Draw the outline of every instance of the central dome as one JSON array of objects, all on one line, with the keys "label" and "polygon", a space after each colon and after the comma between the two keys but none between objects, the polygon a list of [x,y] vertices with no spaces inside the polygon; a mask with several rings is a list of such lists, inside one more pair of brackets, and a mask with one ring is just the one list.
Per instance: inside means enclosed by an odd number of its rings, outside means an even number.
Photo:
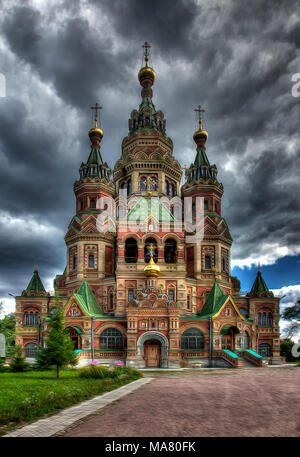
[{"label": "central dome", "polygon": [[159,276],[160,272],[160,267],[154,263],[153,257],[152,254],[149,263],[144,269],[144,274],[149,277],[155,277]]}]

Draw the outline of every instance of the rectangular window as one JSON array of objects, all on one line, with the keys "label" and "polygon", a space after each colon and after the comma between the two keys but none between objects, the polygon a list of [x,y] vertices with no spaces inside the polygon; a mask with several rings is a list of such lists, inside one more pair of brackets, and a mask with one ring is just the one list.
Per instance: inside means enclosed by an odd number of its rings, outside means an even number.
[{"label": "rectangular window", "polygon": [[89,268],[94,268],[94,255],[91,255],[90,253],[89,258]]},{"label": "rectangular window", "polygon": [[188,294],[187,299],[187,309],[190,309],[190,297]]},{"label": "rectangular window", "polygon": [[128,292],[128,302],[129,302],[134,299],[134,289],[129,289]]},{"label": "rectangular window", "polygon": [[206,255],[205,258],[205,269],[211,269],[211,257]]},{"label": "rectangular window", "polygon": [[174,289],[169,289],[168,294],[169,301],[174,301],[175,299],[175,294]]}]

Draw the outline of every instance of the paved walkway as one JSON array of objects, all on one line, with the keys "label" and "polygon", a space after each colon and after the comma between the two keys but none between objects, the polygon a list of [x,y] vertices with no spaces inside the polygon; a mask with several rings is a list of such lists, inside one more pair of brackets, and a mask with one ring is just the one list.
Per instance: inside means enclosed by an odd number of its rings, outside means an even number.
[{"label": "paved walkway", "polygon": [[63,411],[47,418],[39,420],[29,425],[25,426],[3,436],[5,437],[49,437],[65,429],[73,423],[86,417],[102,409],[106,406],[116,401],[138,389],[142,386],[150,382],[152,378],[143,378],[123,386],[117,389],[102,395],[98,396],[72,407],[64,409]]},{"label": "paved walkway", "polygon": [[299,392],[300,378],[300,369],[292,367],[282,368],[275,368],[271,370],[264,368],[251,368],[227,370],[189,375],[176,374],[159,376],[116,404],[112,404],[82,423],[69,428],[62,436],[79,437],[172,437],[263,436],[267,437],[282,436],[300,436],[300,396]]}]

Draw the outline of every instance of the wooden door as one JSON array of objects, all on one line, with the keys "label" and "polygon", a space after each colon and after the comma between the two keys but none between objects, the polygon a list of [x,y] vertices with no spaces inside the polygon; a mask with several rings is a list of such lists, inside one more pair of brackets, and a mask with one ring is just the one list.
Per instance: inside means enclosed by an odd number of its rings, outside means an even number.
[{"label": "wooden door", "polygon": [[145,344],[145,350],[146,366],[149,367],[159,367],[160,365],[160,345],[157,343],[152,342],[148,344]]}]

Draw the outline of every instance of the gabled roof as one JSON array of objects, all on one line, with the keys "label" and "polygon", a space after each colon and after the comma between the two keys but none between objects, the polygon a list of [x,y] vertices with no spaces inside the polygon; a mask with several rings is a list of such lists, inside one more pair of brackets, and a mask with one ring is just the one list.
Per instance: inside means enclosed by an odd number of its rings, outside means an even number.
[{"label": "gabled roof", "polygon": [[269,296],[272,297],[273,293],[269,290],[263,278],[260,270],[258,270],[257,275],[250,292],[248,295],[255,297],[265,296]]},{"label": "gabled roof", "polygon": [[26,294],[35,295],[46,295],[46,292],[42,282],[39,276],[37,268],[34,272],[32,277],[25,291]]},{"label": "gabled roof", "polygon": [[80,288],[77,293],[74,293],[73,295],[79,304],[82,308],[82,310],[91,316],[99,317],[103,316],[103,313],[97,300],[93,292],[89,286],[86,280],[84,280]]},{"label": "gabled roof", "polygon": [[214,285],[211,290],[209,294],[207,295],[205,303],[201,311],[198,315],[199,317],[203,318],[207,318],[212,317],[219,312],[221,308],[225,303],[230,296],[231,295],[225,295],[221,289],[217,281],[215,281]]},{"label": "gabled roof", "polygon": [[160,202],[159,198],[155,197],[154,198],[148,197],[139,198],[135,206],[132,208],[127,217],[128,220],[137,221],[145,221],[147,218],[152,217],[156,219],[160,222],[174,222],[175,219],[171,212]]}]

